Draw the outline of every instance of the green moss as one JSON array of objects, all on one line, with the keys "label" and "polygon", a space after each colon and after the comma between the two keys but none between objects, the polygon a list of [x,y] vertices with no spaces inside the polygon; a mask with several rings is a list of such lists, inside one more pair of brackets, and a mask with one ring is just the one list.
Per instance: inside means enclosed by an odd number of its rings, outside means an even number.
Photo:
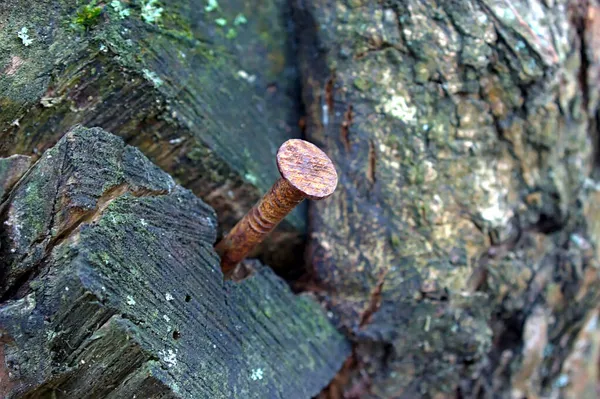
[{"label": "green moss", "polygon": [[230,28],[227,32],[226,34],[226,38],[229,39],[235,39],[237,36],[238,35],[236,30],[234,28]]},{"label": "green moss", "polygon": [[82,7],[77,13],[74,22],[78,25],[88,29],[95,25],[99,22],[99,18],[102,12],[102,7],[96,6],[92,3]]}]

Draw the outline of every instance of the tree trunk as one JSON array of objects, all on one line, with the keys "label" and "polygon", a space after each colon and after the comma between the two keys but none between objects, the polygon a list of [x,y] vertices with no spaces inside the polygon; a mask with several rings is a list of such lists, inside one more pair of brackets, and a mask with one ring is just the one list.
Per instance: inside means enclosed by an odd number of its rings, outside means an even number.
[{"label": "tree trunk", "polygon": [[216,235],[216,218],[213,210],[149,161],[135,147],[125,146],[121,139],[101,130],[74,128],[25,173],[2,206],[0,219],[5,229],[0,239],[0,390],[2,398],[311,398],[327,385],[350,352],[348,343],[332,326],[317,303],[306,296],[296,297],[282,280],[256,262],[253,274],[241,282],[224,281],[213,246]]},{"label": "tree trunk", "polygon": [[[340,398],[491,397],[596,397],[594,368],[577,370],[568,359],[581,357],[581,342],[587,342],[598,354],[598,257],[600,185],[589,177],[594,165],[599,74],[599,8],[595,2],[561,1],[429,1],[295,0],[308,137],[327,151],[339,168],[340,184],[334,196],[310,209],[310,258],[316,291],[354,344],[354,356],[323,397]],[[588,373],[587,378],[576,378],[575,372]]]}]

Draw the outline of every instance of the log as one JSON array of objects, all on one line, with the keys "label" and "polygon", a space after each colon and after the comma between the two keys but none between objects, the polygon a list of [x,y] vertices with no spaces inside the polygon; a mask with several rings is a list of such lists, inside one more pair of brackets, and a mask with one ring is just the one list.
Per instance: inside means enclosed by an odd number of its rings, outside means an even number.
[{"label": "log", "polygon": [[124,144],[123,140],[98,128],[75,127],[28,169],[3,203],[0,218],[5,228],[0,239],[1,302],[0,307],[0,397],[13,398],[63,397],[67,398],[311,398],[329,382],[350,352],[348,343],[332,325],[318,304],[306,295],[297,296],[268,268],[256,262],[247,264],[254,272],[240,283],[224,281],[213,246],[216,235],[216,216],[212,209],[144,157],[138,149]]},{"label": "log", "polygon": [[[124,138],[126,142],[137,147],[178,182],[206,200],[217,212],[221,229],[228,231],[278,177],[275,161],[276,149],[287,139],[299,136],[299,99],[296,88],[298,80],[292,52],[288,2],[281,0],[263,0],[258,3],[239,0],[220,0],[215,8],[203,0],[158,2],[146,0],[87,2],[77,0],[37,1],[15,0],[0,3],[0,156],[22,154],[37,157],[73,125],[99,126]],[[305,229],[306,207],[301,207],[282,224],[280,241],[293,246]]]},{"label": "log", "polygon": [[594,1],[385,1],[299,0],[294,2],[307,122],[306,135],[329,154],[339,169],[340,185],[331,199],[310,205],[310,256],[314,279],[305,287],[318,293],[338,325],[354,342],[355,354],[323,397],[400,398],[431,397],[491,398],[506,397],[559,397],[578,383],[561,370],[586,319],[591,320],[598,302],[598,212],[598,185],[589,175],[597,166],[598,85],[599,81],[598,4]]}]

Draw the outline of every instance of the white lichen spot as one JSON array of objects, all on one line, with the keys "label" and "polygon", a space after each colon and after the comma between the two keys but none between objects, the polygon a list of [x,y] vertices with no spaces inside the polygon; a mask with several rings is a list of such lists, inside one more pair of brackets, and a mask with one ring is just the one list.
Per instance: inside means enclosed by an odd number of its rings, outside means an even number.
[{"label": "white lichen spot", "polygon": [[65,291],[69,292],[67,291],[69,291],[69,287],[67,287],[69,286],[65,287]]},{"label": "white lichen spot", "polygon": [[238,76],[243,79],[249,82],[250,83],[254,83],[256,79],[256,75],[250,75],[246,72],[242,70],[239,70],[237,73]]},{"label": "white lichen spot", "polygon": [[328,105],[324,102],[322,105],[322,122],[324,126],[328,126],[329,120],[329,109]]},{"label": "white lichen spot", "polygon": [[30,38],[28,34],[28,32],[29,32],[27,27],[22,27],[20,31],[19,31],[17,35],[21,40],[24,46],[28,47],[29,46],[33,43],[33,39]]},{"label": "white lichen spot", "polygon": [[206,7],[205,5],[205,11],[207,12],[211,12],[215,10],[219,7],[217,0],[208,0],[207,5]]},{"label": "white lichen spot", "polygon": [[482,163],[478,171],[474,174],[473,185],[477,190],[485,194],[479,210],[481,217],[489,222],[494,226],[498,226],[506,224],[513,213],[505,201],[508,191],[508,187],[504,187],[497,178],[493,166]]},{"label": "white lichen spot", "polygon": [[555,386],[559,388],[562,388],[568,385],[569,381],[569,375],[562,373],[555,382]]},{"label": "white lichen spot", "polygon": [[585,324],[583,331],[590,334],[594,333],[598,326],[598,313],[596,312],[593,317],[590,318]]},{"label": "white lichen spot", "polygon": [[166,351],[162,350],[159,351],[159,355],[169,368],[177,365],[177,360],[176,353],[172,350],[170,349]]},{"label": "white lichen spot", "polygon": [[262,380],[263,378],[263,370],[260,368],[256,368],[258,369],[253,369],[251,372],[250,378],[254,381]]},{"label": "white lichen spot", "polygon": [[118,14],[121,19],[124,19],[130,15],[130,10],[123,5],[119,0],[113,0],[110,4],[111,6]]},{"label": "white lichen spot", "polygon": [[46,334],[46,340],[48,341],[52,341],[58,334],[54,331],[47,331]]},{"label": "white lichen spot", "polygon": [[257,177],[250,173],[246,173],[244,176],[245,180],[252,184],[256,184],[258,181]]},{"label": "white lichen spot", "polygon": [[101,43],[99,47],[99,51],[104,52],[102,53],[106,53],[108,50],[105,44]]},{"label": "white lichen spot", "polygon": [[151,82],[156,88],[160,87],[163,83],[163,80],[154,72],[147,69],[143,69],[142,71],[144,75],[145,78]]},{"label": "white lichen spot", "polygon": [[149,224],[144,220],[146,219],[141,218],[140,221],[141,225],[145,227],[146,226]]},{"label": "white lichen spot", "polygon": [[137,303],[136,302],[132,296],[128,295],[126,298],[126,303],[131,306],[133,306]]},{"label": "white lichen spot", "polygon": [[598,181],[596,181],[588,177],[587,179],[586,177],[583,183],[583,187],[588,190],[595,191],[600,191],[600,182]]},{"label": "white lichen spot", "polygon": [[60,103],[61,101],[61,99],[56,97],[53,97],[45,96],[40,99],[40,103],[46,108],[50,108]]},{"label": "white lichen spot", "polygon": [[36,305],[35,295],[36,294],[32,293],[23,298],[6,305],[5,309],[14,314],[26,315],[30,314],[33,309],[35,309]]},{"label": "white lichen spot", "polygon": [[499,203],[495,203],[490,206],[486,208],[481,209],[481,214],[482,218],[488,221],[499,225],[503,223],[507,219],[505,213],[501,207]]},{"label": "white lichen spot", "polygon": [[417,108],[409,104],[405,98],[398,95],[394,95],[379,108],[384,112],[406,123],[411,123],[415,122],[417,112]]},{"label": "white lichen spot", "polygon": [[572,242],[578,247],[582,249],[587,250],[591,248],[591,246],[585,238],[578,234],[572,234],[570,237],[570,241]]},{"label": "white lichen spot", "polygon": [[433,181],[437,179],[438,174],[433,163],[430,161],[426,160],[423,164],[424,170],[424,181],[428,183]]},{"label": "white lichen spot", "polygon": [[234,25],[237,26],[248,23],[246,18],[243,14],[239,14],[235,17],[234,21]]},{"label": "white lichen spot", "polygon": [[158,0],[149,0],[146,2],[142,3],[142,7],[141,16],[144,21],[151,24],[158,22],[164,10],[163,8],[158,6]]},{"label": "white lichen spot", "polygon": [[171,301],[175,298],[168,292],[166,292],[165,297],[167,301]]},{"label": "white lichen spot", "polygon": [[163,314],[163,319],[168,322],[170,322],[170,320],[169,316],[165,314],[164,316]]}]

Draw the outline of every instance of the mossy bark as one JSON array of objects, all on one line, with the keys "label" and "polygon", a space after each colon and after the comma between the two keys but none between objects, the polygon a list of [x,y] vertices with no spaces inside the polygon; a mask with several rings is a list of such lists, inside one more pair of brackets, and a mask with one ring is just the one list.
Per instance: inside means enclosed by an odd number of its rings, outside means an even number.
[{"label": "mossy bark", "polygon": [[295,1],[308,137],[326,150],[339,168],[340,186],[330,199],[310,206],[311,262],[317,289],[342,328],[355,343],[355,354],[338,386],[332,386],[328,394],[367,398],[466,397],[557,397],[578,383],[562,368],[579,330],[598,302],[598,257],[593,249],[599,240],[597,183],[589,178],[593,168],[598,106],[598,5],[591,1],[367,1],[319,0]]},{"label": "mossy bark", "polygon": [[[209,7],[206,1],[163,1],[147,7],[147,0],[93,2],[80,0],[36,1],[15,0],[0,3],[0,156],[20,154],[37,156],[52,145],[73,125],[98,126],[113,132],[139,148],[153,161],[215,208],[219,216],[220,228],[228,230],[278,178],[275,157],[276,150],[286,139],[299,136],[298,119],[297,75],[293,60],[287,2],[283,0],[248,1],[244,0],[219,1],[216,8]],[[299,207],[281,228],[297,238],[305,229],[305,207]]]},{"label": "mossy bark", "polygon": [[150,162],[136,148],[124,145],[122,139],[100,130],[77,127],[67,134],[25,173],[2,206],[1,221],[5,229],[0,241],[0,297],[0,396],[8,398],[127,398],[312,398],[328,383],[349,353],[349,344],[330,322],[317,303],[307,296],[297,296],[269,269],[254,262],[253,274],[242,282],[225,282],[213,246],[216,235],[215,211]]}]

